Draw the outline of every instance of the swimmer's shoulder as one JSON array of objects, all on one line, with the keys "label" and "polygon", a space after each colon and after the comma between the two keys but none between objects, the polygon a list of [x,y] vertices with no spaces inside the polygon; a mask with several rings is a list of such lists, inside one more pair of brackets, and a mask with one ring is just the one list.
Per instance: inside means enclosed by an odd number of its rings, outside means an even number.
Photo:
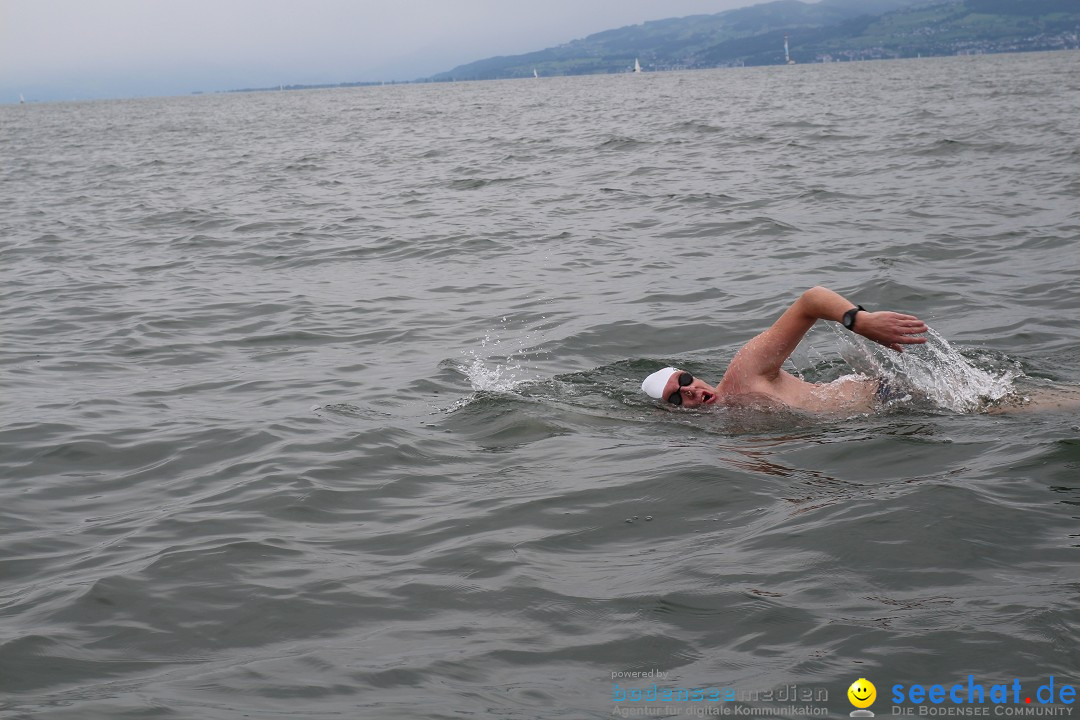
[{"label": "swimmer's shoulder", "polygon": [[749,391],[725,395],[721,401],[722,405],[735,408],[744,408],[782,411],[792,409],[789,405],[779,398],[773,395],[757,391]]}]

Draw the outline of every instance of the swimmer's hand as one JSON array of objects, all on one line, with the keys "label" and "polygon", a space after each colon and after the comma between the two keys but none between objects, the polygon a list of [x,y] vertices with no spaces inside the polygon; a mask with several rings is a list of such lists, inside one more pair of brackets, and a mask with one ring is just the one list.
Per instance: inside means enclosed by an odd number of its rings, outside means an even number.
[{"label": "swimmer's hand", "polygon": [[901,345],[924,344],[927,338],[918,336],[928,331],[927,325],[915,316],[886,311],[876,312],[863,311],[857,314],[854,331],[871,340],[898,352],[903,352]]}]

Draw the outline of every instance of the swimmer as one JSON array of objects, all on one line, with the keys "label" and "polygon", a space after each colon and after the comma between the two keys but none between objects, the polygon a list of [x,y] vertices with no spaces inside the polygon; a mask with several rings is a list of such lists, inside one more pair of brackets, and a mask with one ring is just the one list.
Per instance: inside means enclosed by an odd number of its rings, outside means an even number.
[{"label": "swimmer", "polygon": [[[819,320],[837,321],[849,330],[896,352],[903,352],[903,346],[926,343],[927,325],[915,316],[886,311],[872,312],[821,286],[805,291],[771,327],[751,340],[736,353],[719,384],[714,387],[690,373],[668,366],[649,375],[641,387],[650,397],[684,408],[717,405],[743,405],[771,409],[794,409],[818,413],[870,412],[897,396],[907,395],[890,385],[887,380],[848,376],[829,383],[806,382],[783,370],[782,366],[811,327]],[[1051,389],[1041,389],[984,409],[989,414],[1034,410],[1065,411],[1080,409],[1080,387],[1059,387]]]},{"label": "swimmer", "polygon": [[747,404],[784,407],[816,412],[867,412],[877,404],[888,400],[893,390],[884,381],[848,377],[826,384],[808,383],[783,370],[782,366],[811,327],[819,320],[833,320],[841,323],[849,330],[897,352],[903,352],[903,346],[926,343],[927,326],[915,316],[886,311],[870,312],[825,287],[814,287],[802,294],[771,327],[751,340],[737,352],[720,382],[715,387],[689,373],[670,367],[652,373],[642,384],[642,388],[651,398],[663,400],[672,405],[687,408],[720,404]]}]

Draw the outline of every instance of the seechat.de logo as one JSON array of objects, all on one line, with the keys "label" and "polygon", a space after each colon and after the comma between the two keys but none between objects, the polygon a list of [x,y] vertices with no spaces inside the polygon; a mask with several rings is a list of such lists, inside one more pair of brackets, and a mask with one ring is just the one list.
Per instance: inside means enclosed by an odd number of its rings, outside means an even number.
[{"label": "seechat.de logo", "polygon": [[849,686],[847,694],[850,702],[856,709],[850,713],[850,717],[874,717],[874,713],[868,709],[873,703],[876,698],[876,688],[871,682],[864,678],[860,678]]}]

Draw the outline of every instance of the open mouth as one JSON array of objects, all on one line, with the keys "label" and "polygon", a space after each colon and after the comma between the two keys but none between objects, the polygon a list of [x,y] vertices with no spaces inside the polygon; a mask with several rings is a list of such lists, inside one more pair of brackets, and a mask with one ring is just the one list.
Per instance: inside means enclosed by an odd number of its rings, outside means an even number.
[{"label": "open mouth", "polygon": [[716,400],[716,394],[705,391],[702,395],[702,400],[703,404],[710,404]]}]

